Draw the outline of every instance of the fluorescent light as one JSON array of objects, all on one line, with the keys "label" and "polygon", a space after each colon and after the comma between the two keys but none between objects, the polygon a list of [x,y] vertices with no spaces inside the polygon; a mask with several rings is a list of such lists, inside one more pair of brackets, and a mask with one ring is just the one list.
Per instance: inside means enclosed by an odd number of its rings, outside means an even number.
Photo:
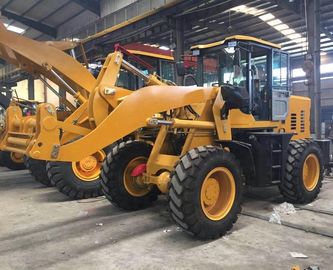
[{"label": "fluorescent light", "polygon": [[25,29],[23,29],[19,27],[17,27],[12,25],[4,24],[4,25],[7,29],[8,30],[16,33],[21,34],[25,32]]},{"label": "fluorescent light", "polygon": [[321,47],[325,47],[333,45],[333,42],[328,42],[324,44],[321,44]]},{"label": "fluorescent light", "polygon": [[241,5],[234,7],[229,10],[237,12],[246,13],[244,11],[248,10],[246,9],[248,8],[244,5]]},{"label": "fluorescent light", "polygon": [[282,24],[282,21],[278,19],[274,19],[276,20],[273,20],[266,23],[270,25],[270,26],[274,26],[280,24]]},{"label": "fluorescent light", "polygon": [[299,37],[301,38],[297,38],[293,40],[295,43],[306,43],[306,38],[304,37]]},{"label": "fluorescent light", "polygon": [[273,14],[269,13],[259,16],[259,19],[263,20],[261,21],[266,21],[274,19],[275,17]]},{"label": "fluorescent light", "polygon": [[289,28],[289,26],[285,24],[282,24],[274,26],[275,29],[281,32],[281,31]]},{"label": "fluorescent light", "polygon": [[160,46],[159,49],[168,51],[169,49],[170,51],[170,48],[166,46]]},{"label": "fluorescent light", "polygon": [[[257,17],[264,22],[271,26],[289,39],[291,40],[289,41],[284,42],[280,45],[282,45],[286,47],[285,45],[291,44],[295,44],[295,42],[298,46],[297,47],[301,46],[305,47],[306,45],[306,38],[303,38],[301,34],[296,32],[294,29],[290,28],[287,24],[283,23],[280,19],[276,19],[276,17],[271,13],[267,13],[265,10],[261,9],[254,8],[250,8],[245,5],[239,5],[228,10],[242,13],[250,15]],[[325,36],[325,34],[321,33],[321,36]],[[291,52],[296,52],[299,50],[294,50]],[[288,46],[291,48],[294,46]]]},{"label": "fluorescent light", "polygon": [[281,33],[286,36],[292,34],[296,33],[295,32],[294,30],[289,28],[289,29],[282,30]]},{"label": "fluorescent light", "polygon": [[288,38],[292,40],[296,39],[294,40],[296,40],[302,37],[301,36],[299,33],[295,33],[293,34],[287,35]]},{"label": "fluorescent light", "polygon": [[283,46],[282,49],[284,50],[288,50],[300,47],[300,46],[305,47],[307,46],[307,43],[305,42],[302,42],[288,46]]}]

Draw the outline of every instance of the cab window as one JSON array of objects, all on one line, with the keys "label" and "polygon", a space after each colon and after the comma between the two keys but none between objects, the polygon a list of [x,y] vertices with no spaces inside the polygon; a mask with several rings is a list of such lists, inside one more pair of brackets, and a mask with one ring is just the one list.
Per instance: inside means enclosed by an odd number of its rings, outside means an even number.
[{"label": "cab window", "polygon": [[161,62],[160,68],[161,67],[160,75],[162,78],[163,79],[171,81],[175,81],[174,75],[175,73],[174,67],[174,63],[170,61],[162,60],[160,60]]},{"label": "cab window", "polygon": [[288,71],[287,73],[288,67],[288,59],[287,54],[276,51],[274,51],[273,54],[272,72],[273,78],[273,88],[277,89],[286,90],[287,90],[288,86]]}]

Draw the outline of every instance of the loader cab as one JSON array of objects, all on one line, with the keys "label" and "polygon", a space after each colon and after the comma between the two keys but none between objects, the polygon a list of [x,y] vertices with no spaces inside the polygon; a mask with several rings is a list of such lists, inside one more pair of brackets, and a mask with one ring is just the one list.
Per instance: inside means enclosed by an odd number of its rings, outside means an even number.
[{"label": "loader cab", "polygon": [[[137,56],[146,63],[153,68],[150,69],[137,63],[132,61],[131,58],[125,55],[125,60],[132,64],[148,75],[149,74],[156,73],[160,77],[165,80],[175,82],[175,66],[174,59],[170,50],[163,50],[158,48],[145,45],[138,43],[134,43],[123,46],[124,48],[134,55]],[[130,90],[136,90],[141,88],[145,86],[144,81],[125,69],[121,69],[119,75],[116,85]]]},{"label": "loader cab", "polygon": [[241,111],[252,114],[256,120],[260,121],[273,120],[271,121],[285,120],[288,113],[289,98],[290,94],[289,79],[289,59],[288,54],[280,50],[280,46],[275,44],[251,37],[245,36],[232,36],[220,42],[204,45],[200,45],[192,47],[192,56],[196,56],[196,67],[195,74],[198,84],[204,86],[215,86],[217,85],[222,87],[222,93],[224,88],[241,94],[243,99],[248,100],[247,110]]}]

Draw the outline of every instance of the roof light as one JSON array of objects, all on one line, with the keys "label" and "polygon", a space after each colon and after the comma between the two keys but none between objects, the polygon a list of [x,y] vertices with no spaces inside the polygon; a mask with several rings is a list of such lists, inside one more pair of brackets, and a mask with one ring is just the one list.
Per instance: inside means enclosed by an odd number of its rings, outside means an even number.
[{"label": "roof light", "polygon": [[4,25],[7,29],[8,30],[19,34],[23,34],[25,31],[25,29],[22,29],[22,28],[11,25],[5,23]]},{"label": "roof light", "polygon": [[280,32],[286,36],[292,34],[294,34],[296,32],[292,29],[288,28],[288,29],[283,30]]},{"label": "roof light", "polygon": [[170,48],[166,46],[160,46],[159,49],[167,51],[171,49]]},{"label": "roof light", "polygon": [[299,37],[301,38],[297,38],[293,40],[295,43],[306,43],[306,38],[304,37]]},{"label": "roof light", "polygon": [[282,49],[284,50],[288,50],[292,49],[297,48],[300,46],[305,47],[307,46],[307,42],[301,42],[299,43],[287,46],[283,46]]},{"label": "roof light", "polygon": [[274,19],[275,17],[273,14],[269,13],[259,16],[259,19],[263,20],[261,21],[266,21]]},{"label": "roof light", "polygon": [[274,26],[277,25],[282,24],[282,21],[278,19],[277,19],[267,22],[270,26]]},{"label": "roof light", "polygon": [[237,12],[245,13],[244,10],[245,12],[248,8],[244,5],[241,5],[234,7],[229,10]]},{"label": "roof light", "polygon": [[274,26],[275,29],[281,32],[281,31],[289,28],[289,26],[285,24],[282,24]]},{"label": "roof light", "polygon": [[288,25],[283,23],[280,19],[276,19],[276,18],[272,13],[268,13],[264,10],[262,9],[250,8],[245,5],[239,5],[228,10],[242,13],[255,16],[257,17],[264,22],[271,26],[289,39],[291,40],[289,41],[283,42],[282,45],[286,45],[291,43],[295,43],[297,44],[305,47],[304,44],[306,42],[306,38],[302,38],[302,35],[298,33],[293,29],[288,26]]},{"label": "roof light", "polygon": [[301,38],[301,34],[297,33],[292,34],[286,36],[288,37],[288,38],[292,40],[293,40],[296,39],[294,40]]}]

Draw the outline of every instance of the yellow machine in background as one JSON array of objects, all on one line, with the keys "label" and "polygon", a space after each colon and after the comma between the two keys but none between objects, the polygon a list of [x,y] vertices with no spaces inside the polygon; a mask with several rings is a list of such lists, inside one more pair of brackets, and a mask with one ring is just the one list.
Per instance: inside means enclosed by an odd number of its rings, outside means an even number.
[{"label": "yellow machine in background", "polygon": [[[57,120],[71,122],[71,118],[65,120],[75,111],[81,115],[80,125],[84,127],[90,126],[86,109],[80,108],[97,82],[90,73],[83,66],[68,55],[58,50],[59,43],[43,43],[31,40],[0,28],[0,45],[2,49],[1,57],[7,61],[20,67],[45,83],[48,89],[60,97],[60,103],[65,110],[54,110],[54,115]],[[39,160],[29,157],[25,159],[25,164],[37,181],[47,186],[54,185],[63,193],[72,198],[82,198],[95,197],[101,195],[100,176],[100,169],[109,147],[106,147],[75,162],[53,162],[46,165],[46,160]],[[25,152],[14,147],[20,146],[27,147],[26,140],[33,139],[36,131],[36,117],[32,116],[27,117],[22,113],[22,109],[14,100],[7,110],[6,125],[2,138],[1,150],[4,156],[24,157]],[[119,70],[118,84],[126,84],[131,86],[131,90],[137,89],[144,84],[123,70]],[[170,57],[137,50],[133,53],[161,61],[169,62],[162,67],[170,69]],[[65,97],[61,97],[57,91],[49,84],[46,78],[58,84],[61,88],[66,90],[76,100],[74,104]],[[66,132],[63,137],[63,142],[77,139],[77,135],[66,137]],[[73,132],[81,131],[85,129],[74,128]],[[158,68],[163,65],[158,61]],[[150,69],[157,68],[149,65]],[[61,49],[65,48],[61,42]],[[161,83],[157,78],[156,82]],[[128,90],[127,94],[132,93]],[[150,61],[155,64],[154,60]]]},{"label": "yellow machine in background", "polygon": [[[21,110],[23,115],[25,116],[26,120],[31,119],[35,113],[38,103],[38,102],[30,100],[26,100],[20,99],[16,97],[9,98],[5,96],[0,93],[0,134],[5,130],[6,126],[6,110],[10,106],[15,106]],[[0,151],[0,166],[6,167],[12,170],[22,170],[26,168],[24,161],[24,155],[19,153],[9,152]]]}]

